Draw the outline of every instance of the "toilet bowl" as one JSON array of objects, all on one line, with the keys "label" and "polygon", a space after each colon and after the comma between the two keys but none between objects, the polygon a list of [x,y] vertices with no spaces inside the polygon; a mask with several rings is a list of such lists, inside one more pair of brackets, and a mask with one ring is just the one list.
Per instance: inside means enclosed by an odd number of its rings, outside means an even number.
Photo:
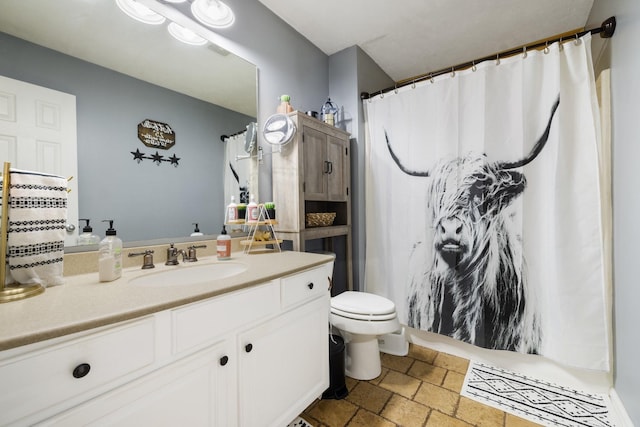
[{"label": "toilet bowl", "polygon": [[360,380],[368,380],[378,377],[381,372],[381,366],[378,342],[378,336],[392,333],[400,329],[400,325],[395,308],[395,304],[386,298],[376,295],[363,292],[347,291],[331,298],[331,304],[330,319],[332,326],[340,331],[346,342],[346,355],[345,372],[347,376]]}]

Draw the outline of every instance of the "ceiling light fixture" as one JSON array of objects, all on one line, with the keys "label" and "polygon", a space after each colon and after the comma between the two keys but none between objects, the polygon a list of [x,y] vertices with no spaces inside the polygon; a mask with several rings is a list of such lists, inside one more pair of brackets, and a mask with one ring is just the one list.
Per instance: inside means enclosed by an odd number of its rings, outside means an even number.
[{"label": "ceiling light fixture", "polygon": [[235,19],[233,12],[226,4],[218,0],[195,0],[191,6],[192,13],[198,20],[209,27],[218,28],[225,28],[231,26]]},{"label": "ceiling light fixture", "polygon": [[147,24],[158,25],[164,23],[166,19],[165,17],[153,11],[147,7],[139,3],[135,0],[116,0],[117,6],[127,15],[136,20]]},{"label": "ceiling light fixture", "polygon": [[167,28],[169,32],[173,37],[182,42],[187,44],[194,45],[203,45],[207,43],[206,39],[198,35],[193,31],[173,22],[170,22]]}]

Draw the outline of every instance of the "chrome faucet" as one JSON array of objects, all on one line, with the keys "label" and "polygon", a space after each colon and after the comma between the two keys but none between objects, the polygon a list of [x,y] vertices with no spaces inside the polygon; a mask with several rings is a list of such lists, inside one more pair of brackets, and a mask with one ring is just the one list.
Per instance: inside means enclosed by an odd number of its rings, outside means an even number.
[{"label": "chrome faucet", "polygon": [[133,253],[129,253],[128,257],[141,256],[143,256],[143,262],[142,269],[148,269],[155,268],[154,262],[153,259],[153,255],[154,251],[152,250],[146,250],[143,252]]},{"label": "chrome faucet", "polygon": [[206,248],[206,245],[192,245],[187,248],[186,256],[184,251],[182,252],[183,254],[183,262],[196,262],[198,261],[196,255],[196,249],[201,248]]},{"label": "chrome faucet", "polygon": [[169,248],[167,248],[167,253],[165,265],[177,265],[179,264],[178,259],[178,254],[181,252],[176,248],[174,247],[174,243],[171,243]]}]

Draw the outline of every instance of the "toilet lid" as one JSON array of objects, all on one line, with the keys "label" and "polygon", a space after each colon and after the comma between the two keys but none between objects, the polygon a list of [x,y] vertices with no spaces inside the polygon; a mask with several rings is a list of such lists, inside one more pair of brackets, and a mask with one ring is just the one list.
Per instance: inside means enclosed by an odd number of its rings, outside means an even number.
[{"label": "toilet lid", "polygon": [[395,315],[395,304],[388,299],[371,293],[351,291],[347,291],[331,298],[331,308],[339,312],[364,315],[382,316],[387,315]]}]

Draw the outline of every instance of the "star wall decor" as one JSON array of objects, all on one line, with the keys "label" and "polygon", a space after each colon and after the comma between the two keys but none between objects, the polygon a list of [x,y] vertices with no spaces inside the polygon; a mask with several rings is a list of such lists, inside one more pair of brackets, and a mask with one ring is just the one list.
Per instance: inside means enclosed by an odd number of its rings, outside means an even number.
[{"label": "star wall decor", "polygon": [[130,152],[133,156],[133,160],[139,163],[146,159],[151,160],[159,166],[162,162],[167,162],[176,167],[179,165],[179,160],[181,159],[174,154],[170,157],[166,159],[164,155],[160,155],[158,151],[155,152],[155,154],[147,155],[143,152],[138,149],[134,152]]}]

